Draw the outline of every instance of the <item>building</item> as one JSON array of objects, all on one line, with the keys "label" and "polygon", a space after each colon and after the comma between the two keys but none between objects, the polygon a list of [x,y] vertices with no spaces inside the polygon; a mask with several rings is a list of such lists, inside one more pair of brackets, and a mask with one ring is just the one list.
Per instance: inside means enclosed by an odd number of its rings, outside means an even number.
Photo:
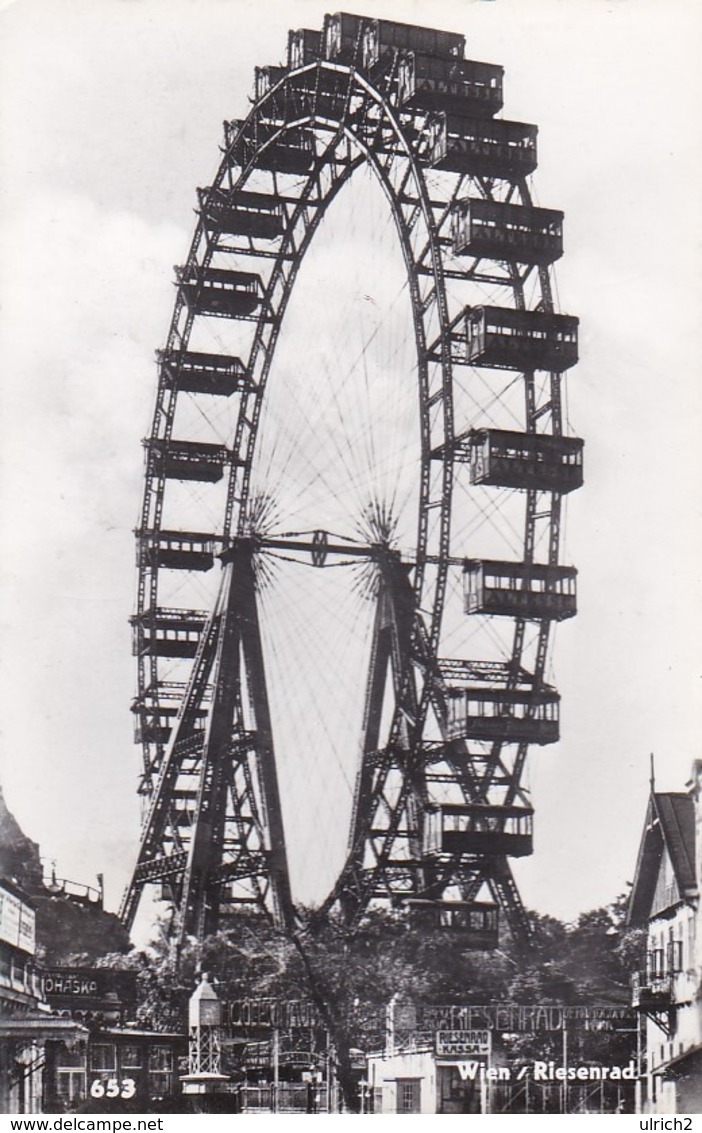
[{"label": "building", "polygon": [[132,1027],[91,1027],[79,1043],[54,1042],[47,1045],[43,1107],[45,1112],[79,1112],[91,1109],[100,1112],[180,1112],[179,1060],[188,1052],[186,1035],[151,1032]]},{"label": "building", "polygon": [[[501,1071],[489,1065],[490,1033],[486,1031],[480,1042],[474,1035],[458,1044],[454,1041],[450,1050],[442,1048],[440,1043],[421,1045],[411,1049],[368,1056],[368,1108],[371,1112],[385,1114],[434,1114],[489,1113],[489,1089],[493,1074],[496,1079]],[[461,1073],[462,1066],[471,1068]]]},{"label": "building", "polygon": [[35,909],[30,898],[15,882],[3,879],[0,883],[0,1113],[42,1113],[46,1077],[47,1043],[60,1042],[72,1049],[86,1032],[85,1028],[71,1020],[53,1017],[44,997],[42,974],[36,963]]},{"label": "building", "polygon": [[702,885],[702,759],[693,764],[691,781],[686,792],[657,792],[652,782],[628,913],[628,926],[646,928],[645,962],[632,978],[632,1004],[645,1022],[644,1076],[644,1110],[653,1113],[702,1113],[702,915],[699,896]]},{"label": "building", "polygon": [[0,1112],[12,1114],[76,1111],[92,1107],[107,1112],[137,1109],[141,1112],[177,1110],[180,1104],[179,1059],[186,1054],[187,1036],[142,1031],[129,1023],[136,1000],[136,972],[105,969],[56,967],[44,970],[36,963],[36,904],[15,881],[0,881]]},{"label": "building", "polygon": [[8,880],[1,880],[0,885],[0,1015],[12,1015],[36,1008],[43,999],[41,979],[35,964],[36,942],[36,917],[33,903],[20,887]]}]

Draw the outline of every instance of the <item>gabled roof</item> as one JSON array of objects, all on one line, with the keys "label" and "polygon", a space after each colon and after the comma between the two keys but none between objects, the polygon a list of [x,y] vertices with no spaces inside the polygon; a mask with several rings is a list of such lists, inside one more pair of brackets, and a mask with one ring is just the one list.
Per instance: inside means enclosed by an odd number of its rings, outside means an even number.
[{"label": "gabled roof", "polygon": [[664,840],[672,861],[673,869],[681,893],[697,889],[697,879],[695,873],[695,818],[693,801],[689,795],[677,793],[654,794],[656,805],[664,836]]},{"label": "gabled roof", "polygon": [[669,855],[678,891],[678,900],[697,895],[699,887],[695,872],[695,816],[693,799],[684,792],[668,793],[652,792],[649,800],[626,922],[631,926],[644,925],[650,916],[658,878],[665,850]]}]

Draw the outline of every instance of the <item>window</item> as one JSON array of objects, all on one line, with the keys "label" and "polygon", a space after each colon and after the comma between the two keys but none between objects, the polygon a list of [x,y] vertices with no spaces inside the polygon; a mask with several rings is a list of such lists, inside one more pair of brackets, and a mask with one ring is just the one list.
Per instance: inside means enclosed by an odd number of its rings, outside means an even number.
[{"label": "window", "polygon": [[76,1043],[69,1046],[62,1042],[58,1042],[56,1046],[55,1062],[58,1070],[77,1068],[85,1071],[85,1043],[81,1042]]},{"label": "window", "polygon": [[398,1079],[396,1084],[397,1092],[397,1113],[420,1113],[420,1088],[421,1084],[420,1079]]},{"label": "window", "polygon": [[59,1100],[68,1108],[84,1100],[86,1096],[85,1081],[85,1074],[84,1070],[66,1069],[58,1069],[56,1073],[56,1093]]},{"label": "window", "polygon": [[172,1067],[173,1063],[173,1053],[171,1047],[160,1045],[151,1047],[149,1051],[149,1092],[151,1096],[157,1098],[166,1096],[172,1093],[173,1085]]},{"label": "window", "polygon": [[142,1066],[142,1049],[138,1046],[133,1044],[129,1044],[122,1047],[120,1051],[120,1064],[122,1069],[140,1069]]},{"label": "window", "polygon": [[173,1062],[172,1055],[172,1051],[170,1047],[161,1045],[151,1047],[149,1051],[149,1069],[153,1071],[161,1071],[171,1070]]},{"label": "window", "polygon": [[680,973],[683,969],[682,946],[682,941],[671,939],[668,943],[667,950],[668,972],[670,975]]},{"label": "window", "polygon": [[91,1047],[90,1056],[90,1066],[92,1070],[99,1071],[116,1071],[116,1048],[114,1044],[96,1044]]}]

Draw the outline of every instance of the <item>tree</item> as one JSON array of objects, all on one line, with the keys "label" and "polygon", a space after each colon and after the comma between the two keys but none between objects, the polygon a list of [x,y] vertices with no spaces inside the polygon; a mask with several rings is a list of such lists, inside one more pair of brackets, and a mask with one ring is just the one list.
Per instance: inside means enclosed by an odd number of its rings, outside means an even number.
[{"label": "tree", "polygon": [[[566,925],[550,917],[534,916],[536,932],[533,947],[527,951],[508,937],[497,952],[475,952],[462,932],[413,926],[405,911],[371,911],[353,934],[340,919],[304,917],[290,935],[279,931],[260,915],[240,913],[231,927],[201,942],[187,941],[177,957],[164,939],[149,952],[133,954],[129,961],[140,971],[140,1022],[158,1030],[181,1030],[199,969],[211,972],[223,1001],[268,997],[284,1000],[312,1000],[331,1040],[337,1076],[348,1111],[358,1109],[358,1072],[354,1068],[354,1049],[367,1052],[384,1048],[386,1009],[391,998],[398,993],[421,1009],[423,1005],[507,1003],[549,1004],[622,1005],[628,1003],[629,947],[625,945],[622,901],[582,915],[575,924]],[[616,1062],[629,1060],[632,1036],[611,1032],[583,1032],[570,1037],[579,1058]],[[522,1036],[512,1046],[514,1056],[543,1057],[544,1039]],[[115,966],[124,965],[124,957],[114,957]]]}]

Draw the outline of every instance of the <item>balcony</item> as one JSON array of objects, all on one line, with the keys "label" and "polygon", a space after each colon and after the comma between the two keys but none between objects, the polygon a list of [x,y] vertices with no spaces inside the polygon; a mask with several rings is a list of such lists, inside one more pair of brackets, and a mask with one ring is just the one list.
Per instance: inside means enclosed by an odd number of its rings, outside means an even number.
[{"label": "balcony", "polygon": [[538,127],[507,120],[476,117],[467,117],[441,112],[430,117],[423,135],[425,160],[434,168],[457,173],[479,175],[501,179],[510,179],[527,176],[535,170],[537,163],[536,139]]},{"label": "balcony", "polygon": [[567,493],[581,487],[583,482],[583,441],[577,438],[491,429],[471,430],[466,436],[456,439],[456,454],[458,458],[470,460],[470,482],[480,485]]},{"label": "balcony", "polygon": [[563,250],[563,212],[489,200],[465,198],[456,202],[453,207],[453,254],[488,258],[499,261],[544,265],[551,264],[561,257]]},{"label": "balcony", "polygon": [[532,563],[465,559],[464,564],[464,607],[466,614],[484,614],[561,621],[574,616],[577,612],[575,587],[577,571],[572,567]]},{"label": "balcony", "polygon": [[673,990],[673,978],[671,974],[655,975],[645,971],[640,971],[632,974],[631,981],[631,1002],[634,1009],[644,1012],[668,1011],[674,1005]]},{"label": "balcony", "polygon": [[543,370],[561,373],[578,362],[578,319],[572,316],[536,311],[524,311],[508,308],[486,306],[467,309],[465,323],[467,352],[465,361],[474,366],[521,371]]},{"label": "balcony", "polygon": [[450,113],[491,117],[502,108],[502,85],[503,67],[459,59],[447,59],[410,52],[400,58],[398,66],[398,101],[402,107],[415,111],[445,111]]}]

